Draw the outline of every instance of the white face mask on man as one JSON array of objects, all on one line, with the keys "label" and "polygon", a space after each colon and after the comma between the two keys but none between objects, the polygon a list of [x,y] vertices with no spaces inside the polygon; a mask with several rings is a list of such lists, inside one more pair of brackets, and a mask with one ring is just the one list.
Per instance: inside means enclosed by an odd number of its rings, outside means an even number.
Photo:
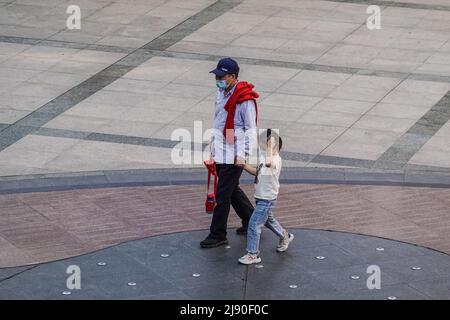
[{"label": "white face mask on man", "polygon": [[227,82],[224,80],[216,80],[216,86],[220,89],[226,89],[228,86]]}]

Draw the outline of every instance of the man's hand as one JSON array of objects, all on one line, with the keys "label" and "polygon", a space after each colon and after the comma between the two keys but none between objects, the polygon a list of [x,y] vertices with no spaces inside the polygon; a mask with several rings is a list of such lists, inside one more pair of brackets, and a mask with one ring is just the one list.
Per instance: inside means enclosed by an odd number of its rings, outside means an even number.
[{"label": "man's hand", "polygon": [[257,175],[257,169],[253,167],[248,164],[245,164],[243,167],[245,171],[246,171],[252,175],[255,176]]},{"label": "man's hand", "polygon": [[235,165],[236,165],[243,168],[244,167],[246,162],[245,163],[245,159],[239,156],[236,156],[235,159]]}]

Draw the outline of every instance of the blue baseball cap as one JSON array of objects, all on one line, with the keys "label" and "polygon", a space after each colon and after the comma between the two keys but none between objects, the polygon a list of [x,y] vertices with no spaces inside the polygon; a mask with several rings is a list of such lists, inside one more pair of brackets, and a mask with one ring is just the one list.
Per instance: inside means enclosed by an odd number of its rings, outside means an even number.
[{"label": "blue baseball cap", "polygon": [[236,61],[231,58],[222,58],[218,63],[216,68],[213,70],[209,72],[214,74],[220,77],[225,75],[228,74],[234,74],[237,76],[239,73],[239,67]]}]

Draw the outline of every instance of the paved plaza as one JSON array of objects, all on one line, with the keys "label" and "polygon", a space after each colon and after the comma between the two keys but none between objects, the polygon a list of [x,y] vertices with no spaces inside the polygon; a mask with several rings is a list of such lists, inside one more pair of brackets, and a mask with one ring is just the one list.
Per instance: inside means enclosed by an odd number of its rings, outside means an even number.
[{"label": "paved plaza", "polygon": [[[450,299],[450,0],[125,0],[0,0],[0,299],[58,298],[251,299],[388,299]],[[283,138],[281,188],[275,215],[297,235],[292,252],[280,259],[282,271],[291,268],[278,289],[266,296],[254,288],[265,272],[275,271],[279,256],[271,251],[271,234],[262,233],[267,258],[263,268],[238,266],[237,259],[245,248],[245,238],[229,232],[231,250],[221,248],[203,251],[195,245],[206,236],[211,217],[204,212],[206,172],[201,162],[192,164],[193,157],[208,153],[208,135],[201,142],[206,149],[185,156],[183,163],[174,163],[171,156],[181,147],[173,133],[181,128],[198,137],[193,127],[201,125],[201,135],[212,126],[216,88],[212,71],[220,58],[231,56],[241,65],[240,79],[253,83],[260,96],[258,103],[258,127],[279,129]],[[66,275],[63,266],[80,263],[89,275],[88,291],[63,296]],[[369,263],[381,266],[382,274],[386,263],[386,286],[379,291],[366,290],[351,275],[366,279],[365,269]],[[220,293],[220,284],[203,275],[219,265],[234,275],[229,288]],[[381,11],[381,29],[370,30],[366,23],[368,5],[377,5]],[[77,5],[81,10],[81,29],[67,29],[68,6]],[[121,275],[129,268],[138,280],[125,279],[120,283],[109,283],[107,273]],[[175,269],[190,251],[189,274],[178,274]],[[245,173],[240,180],[247,195],[253,196],[252,178]],[[313,261],[321,254],[332,271],[323,274]],[[173,273],[165,278],[159,274],[162,263],[172,264]],[[161,242],[171,242],[168,260],[161,259]],[[28,277],[45,279],[32,288],[26,285]],[[230,214],[230,228],[240,227],[235,213]],[[114,285],[124,286],[117,295],[111,295]],[[126,283],[137,282],[131,293]],[[201,277],[191,279],[197,267]],[[105,260],[105,269],[95,264]],[[119,260],[128,261],[114,269]]]}]

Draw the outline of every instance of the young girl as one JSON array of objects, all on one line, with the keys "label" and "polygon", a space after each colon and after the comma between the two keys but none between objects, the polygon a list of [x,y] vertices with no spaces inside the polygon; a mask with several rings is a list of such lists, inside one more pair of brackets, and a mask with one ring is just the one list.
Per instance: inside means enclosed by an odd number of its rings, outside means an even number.
[{"label": "young girl", "polygon": [[259,247],[261,230],[264,225],[274,232],[280,239],[277,248],[277,252],[283,252],[287,250],[290,242],[294,239],[294,235],[287,232],[272,215],[272,210],[275,205],[279,190],[279,178],[282,162],[278,151],[281,150],[282,142],[281,138],[274,132],[270,129],[267,130],[267,139],[261,145],[261,149],[265,150],[260,157],[257,169],[247,164],[243,167],[246,171],[255,176],[255,195],[256,206],[251,217],[248,228],[247,239],[247,254],[240,258],[238,262],[248,265],[262,262],[259,256]]}]

